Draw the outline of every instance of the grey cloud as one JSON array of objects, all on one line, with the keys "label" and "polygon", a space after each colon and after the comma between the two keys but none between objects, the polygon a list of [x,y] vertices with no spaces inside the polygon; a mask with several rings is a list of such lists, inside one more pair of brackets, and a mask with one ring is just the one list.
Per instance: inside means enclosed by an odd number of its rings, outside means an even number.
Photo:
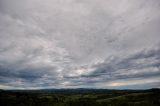
[{"label": "grey cloud", "polygon": [[1,78],[5,79],[0,81],[3,82],[7,83],[6,82],[6,80],[11,80],[7,82],[10,83],[12,79],[12,81],[14,81],[19,80],[17,79],[24,80],[26,82],[28,82],[32,84],[33,83],[41,79],[46,75],[50,75],[51,73],[52,77],[52,80],[56,80],[58,77],[57,78],[58,73],[54,72],[55,73],[51,72],[51,69],[52,69],[53,72],[54,68],[49,69],[51,68],[45,67],[47,68],[42,67],[36,68],[28,68],[23,70],[7,69],[1,67],[0,70],[0,78]]},{"label": "grey cloud", "polygon": [[[159,59],[160,57],[159,52],[160,54],[160,49],[159,48],[148,50],[147,50],[139,52],[135,54],[124,57],[119,57],[115,58],[111,61],[108,64],[107,59],[103,62],[93,66],[94,67],[97,69],[95,70],[89,74],[89,76],[86,75],[86,77],[98,77],[108,75],[111,77],[121,77],[123,78],[132,77],[130,76],[134,77],[140,76],[139,75],[143,77],[143,76],[147,75],[147,78],[150,74],[150,77],[153,73],[153,76],[157,74],[158,75],[160,75],[160,63]],[[149,70],[150,70],[149,73],[141,72],[143,68],[147,72],[148,68]],[[158,70],[154,72],[152,68],[157,68],[155,69]],[[137,73],[134,73],[134,69],[136,71],[137,69]],[[126,76],[122,74],[127,74]],[[132,75],[133,73],[133,76]]]},{"label": "grey cloud", "polygon": [[158,53],[160,52],[159,48],[160,40],[159,34],[160,20],[160,14],[159,12],[160,4],[159,0],[120,0],[118,3],[117,0],[60,0],[45,0],[47,1],[39,0],[16,0],[12,1],[8,0],[0,0],[0,81],[0,85],[8,84],[6,86],[16,87],[16,83],[19,88],[42,87],[46,86],[51,87],[85,87],[89,86],[96,87],[98,83],[103,83],[110,81],[121,79],[141,78],[145,79],[148,77],[158,77],[160,73],[159,74],[160,57]]},{"label": "grey cloud", "polygon": [[65,76],[66,79],[70,79],[73,84],[78,86],[79,83],[84,85],[91,84],[89,85],[101,82],[105,82],[105,83],[116,80],[127,80],[135,78],[133,79],[138,79],[140,78],[145,79],[155,77],[159,77],[160,75],[160,63],[159,59],[160,55],[159,56],[160,50],[158,46],[154,50],[154,46],[153,48],[149,50],[145,50],[138,52],[138,53],[123,57],[116,57],[112,59],[109,63],[107,58],[104,62],[93,65],[92,67],[93,67],[96,69],[91,72],[87,74],[85,74],[85,73],[79,76]]}]

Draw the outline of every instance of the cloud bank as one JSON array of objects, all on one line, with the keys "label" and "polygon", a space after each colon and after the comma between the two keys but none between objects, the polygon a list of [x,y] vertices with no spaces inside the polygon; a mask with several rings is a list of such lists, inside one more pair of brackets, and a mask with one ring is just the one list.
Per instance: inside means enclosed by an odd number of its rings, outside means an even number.
[{"label": "cloud bank", "polygon": [[78,88],[82,87],[87,88],[111,88],[124,89],[128,88],[143,89],[156,87],[160,87],[160,29],[160,15],[159,11],[160,7],[160,0],[100,0],[40,0],[16,0],[12,1],[8,0],[0,0],[0,89],[28,89],[51,88]]}]

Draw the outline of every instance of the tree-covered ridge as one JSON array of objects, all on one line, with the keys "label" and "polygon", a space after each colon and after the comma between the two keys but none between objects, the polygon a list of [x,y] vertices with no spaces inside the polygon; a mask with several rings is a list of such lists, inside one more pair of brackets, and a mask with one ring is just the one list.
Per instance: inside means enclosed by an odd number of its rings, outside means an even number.
[{"label": "tree-covered ridge", "polygon": [[0,93],[0,106],[159,106],[160,102],[160,90],[158,89],[144,90],[137,91],[139,90],[106,90],[100,89],[102,90],[88,89],[72,89],[68,90],[47,90],[31,91],[33,90],[27,91],[5,91],[1,90]]}]

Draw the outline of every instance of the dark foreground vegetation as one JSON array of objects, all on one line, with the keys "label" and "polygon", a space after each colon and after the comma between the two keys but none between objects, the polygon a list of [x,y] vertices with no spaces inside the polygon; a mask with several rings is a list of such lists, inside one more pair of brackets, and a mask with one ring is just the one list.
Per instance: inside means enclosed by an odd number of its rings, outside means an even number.
[{"label": "dark foreground vegetation", "polygon": [[94,89],[65,89],[67,90],[62,89],[60,90],[41,90],[33,91],[35,90],[25,91],[18,91],[14,90],[10,91],[0,90],[0,106],[160,106],[160,89],[142,90],[110,90],[98,89],[100,90]]}]

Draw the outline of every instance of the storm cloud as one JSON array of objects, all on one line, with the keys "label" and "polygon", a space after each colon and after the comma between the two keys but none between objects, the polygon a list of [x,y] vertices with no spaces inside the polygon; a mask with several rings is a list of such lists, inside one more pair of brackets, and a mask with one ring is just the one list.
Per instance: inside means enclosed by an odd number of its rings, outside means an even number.
[{"label": "storm cloud", "polygon": [[160,28],[160,0],[78,0],[13,0],[15,1],[7,0],[0,0],[0,89],[28,89],[51,88],[78,88],[82,87],[87,88],[112,88],[123,89],[130,88],[143,89],[156,87],[160,87]]}]

